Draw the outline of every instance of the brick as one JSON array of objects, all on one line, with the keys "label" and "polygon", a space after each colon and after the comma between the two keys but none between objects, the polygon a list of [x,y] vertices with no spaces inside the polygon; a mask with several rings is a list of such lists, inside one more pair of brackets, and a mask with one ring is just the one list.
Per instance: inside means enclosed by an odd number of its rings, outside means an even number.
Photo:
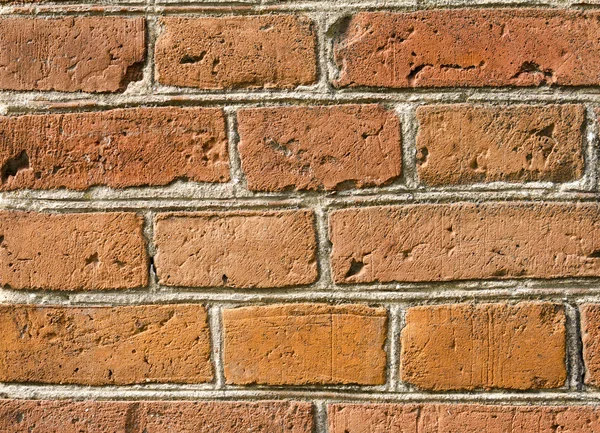
[{"label": "brick", "polygon": [[483,86],[531,86],[548,85],[577,86],[598,85],[600,81],[596,72],[600,67],[600,40],[589,36],[600,33],[600,14],[594,12],[530,9],[449,9],[401,13],[358,13],[340,27],[343,33],[335,45],[335,58],[340,70],[339,78],[334,82],[337,87],[378,86],[395,88],[418,87]]},{"label": "brick", "polygon": [[145,59],[145,20],[141,18],[99,17],[70,17],[53,19],[37,18],[4,18],[0,20],[0,88],[10,90],[50,90],[70,92],[80,91],[91,92],[114,92],[124,90],[131,81],[141,80],[143,63]]},{"label": "brick", "polygon": [[600,386],[600,304],[585,304],[581,306],[581,322],[583,346],[583,356],[586,370],[585,375],[585,383],[589,385],[596,386]]},{"label": "brick", "polygon": [[83,432],[90,433],[135,433],[129,429],[133,405],[127,402],[112,402],[90,401],[78,402],[68,401],[28,400],[0,400],[0,431],[14,433],[79,433]]},{"label": "brick", "polygon": [[318,278],[316,259],[316,244],[313,213],[304,209],[292,211],[242,212],[213,212],[162,214],[157,217],[155,223],[155,242],[158,252],[155,257],[157,273],[161,284],[172,286],[203,287],[233,287],[256,288],[279,287],[310,284]]},{"label": "brick", "polygon": [[250,189],[262,191],[281,191],[289,188],[297,190],[308,189],[319,189],[332,190],[353,185],[359,187],[385,184],[401,174],[401,164],[400,124],[396,115],[380,106],[373,105],[349,105],[310,107],[274,107],[239,110],[238,117],[240,139],[239,149],[243,168]]},{"label": "brick", "polygon": [[201,182],[221,182],[229,180],[228,153],[225,121],[222,110],[206,108],[172,108],[149,108],[119,109],[100,112],[0,117],[0,190],[12,190],[21,188],[42,189],[66,188],[82,190],[96,185],[104,185],[116,188],[147,185],[164,185],[179,179]]},{"label": "brick", "polygon": [[600,276],[600,207],[595,203],[564,204],[560,203],[519,203],[508,202],[479,204],[467,203],[443,204],[426,204],[342,209],[330,214],[330,237],[332,244],[331,263],[334,280],[339,283],[444,281],[478,279],[531,278],[558,278]]},{"label": "brick", "polygon": [[240,432],[273,433],[312,433],[312,404],[304,402],[272,401],[263,401],[259,402],[145,402],[139,424],[139,432],[152,433],[174,432],[181,433],[236,433]]},{"label": "brick", "polygon": [[238,308],[223,311],[224,341],[224,370],[227,383],[240,385],[253,384],[276,385],[339,384],[354,384],[373,385],[386,383],[385,373],[386,355],[384,349],[386,334],[387,318],[385,309],[354,305],[332,306],[321,304],[296,304]]},{"label": "brick", "polygon": [[157,42],[155,56],[158,81],[162,84],[173,86],[195,87],[205,89],[256,88],[289,88],[315,83],[317,75],[316,41],[312,23],[308,18],[288,15],[265,15],[255,16],[190,18],[168,17],[161,20],[164,29]]},{"label": "brick", "polygon": [[333,404],[328,406],[329,418],[329,433],[477,433],[481,432],[492,433],[592,433],[600,431],[600,410],[593,406],[525,406],[450,404]]},{"label": "brick", "polygon": [[210,340],[205,307],[187,304],[108,307],[42,307],[30,305],[0,305],[0,324],[3,331],[0,335],[0,345],[3,355],[0,359],[0,381],[5,382],[24,382],[91,385],[118,385],[153,382],[200,383],[211,381],[213,376],[210,358]]},{"label": "brick", "polygon": [[465,104],[422,106],[416,111],[420,129],[417,140],[417,162],[419,177],[422,183],[432,186],[456,185],[480,182],[493,182],[497,181],[518,182],[541,181],[562,182],[575,180],[583,174],[582,128],[585,118],[584,106],[579,105],[521,106],[476,106]]},{"label": "brick", "polygon": [[566,378],[565,356],[566,350],[565,312],[561,305],[546,303],[522,303],[513,305],[499,304],[462,304],[416,307],[409,309],[406,315],[406,325],[401,334],[401,375],[403,380],[423,389],[439,391],[444,390],[467,390],[501,388],[522,390],[556,388],[564,385]]},{"label": "brick", "polygon": [[6,288],[21,289],[70,290],[93,290],[138,288],[148,285],[148,261],[143,234],[143,218],[133,213],[94,213],[58,214],[4,211],[0,213],[0,283]]},{"label": "brick", "polygon": [[12,400],[0,400],[0,430],[4,432],[19,433],[48,433],[52,432],[75,433],[161,433],[165,432],[190,433],[231,433],[243,431],[262,433],[312,433],[312,408],[310,403],[287,401],[223,402],[210,401],[202,402],[189,402],[185,401],[171,402],[150,401],[146,402],[86,401]]}]

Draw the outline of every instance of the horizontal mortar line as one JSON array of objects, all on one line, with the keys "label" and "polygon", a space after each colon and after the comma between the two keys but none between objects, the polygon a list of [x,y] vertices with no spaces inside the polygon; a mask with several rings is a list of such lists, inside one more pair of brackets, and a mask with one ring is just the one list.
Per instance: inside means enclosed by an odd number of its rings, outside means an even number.
[{"label": "horizontal mortar line", "polygon": [[38,111],[43,112],[53,109],[62,111],[75,110],[87,112],[102,109],[157,105],[166,106],[216,106],[229,105],[238,108],[263,106],[267,103],[287,105],[317,103],[329,105],[347,103],[403,103],[426,104],[455,103],[506,103],[521,104],[600,103],[600,87],[574,89],[570,88],[543,89],[515,88],[495,88],[433,89],[429,88],[383,89],[378,92],[337,90],[329,88],[323,89],[317,87],[313,89],[302,89],[290,91],[230,91],[208,92],[195,89],[177,88],[170,92],[162,92],[156,89],[150,93],[130,94],[93,94],[50,92],[26,92],[0,91],[1,107],[9,113],[19,114],[23,111],[32,112]]},{"label": "horizontal mortar line", "polygon": [[72,385],[50,385],[0,384],[0,397],[20,399],[64,399],[133,400],[137,399],[160,400],[206,400],[291,399],[304,401],[324,400],[330,403],[339,402],[359,402],[373,403],[377,402],[398,403],[421,402],[467,403],[528,404],[534,402],[542,405],[563,404],[597,404],[600,399],[600,393],[596,391],[588,392],[569,392],[565,391],[549,392],[506,392],[498,391],[490,392],[456,393],[388,392],[375,391],[369,392],[337,390],[293,389],[252,389],[212,390],[200,389],[187,385],[162,386],[156,385],[91,387]]},{"label": "horizontal mortar line", "polygon": [[184,303],[215,304],[230,307],[278,302],[283,303],[317,303],[322,302],[349,303],[362,302],[381,305],[417,305],[424,302],[425,304],[508,301],[536,301],[586,303],[600,303],[600,282],[596,281],[594,286],[586,287],[574,281],[557,287],[528,287],[520,284],[504,287],[462,288],[462,289],[438,287],[386,290],[363,290],[359,287],[353,289],[330,291],[308,288],[291,291],[264,290],[254,294],[249,290],[244,291],[179,289],[155,291],[143,290],[96,292],[59,292],[27,290],[21,291],[0,289],[0,304],[25,304],[45,306],[55,305],[62,306],[117,306],[155,304],[180,304]]},{"label": "horizontal mortar line", "polygon": [[326,192],[312,192],[273,196],[256,194],[252,195],[189,197],[162,197],[154,190],[150,189],[147,194],[156,194],[155,197],[129,195],[115,191],[114,195],[85,193],[77,197],[69,193],[59,193],[50,195],[21,193],[0,195],[0,210],[39,210],[58,211],[113,210],[138,211],[151,209],[161,211],[231,210],[272,210],[290,208],[311,208],[319,202],[327,209],[376,206],[417,204],[421,203],[494,202],[597,202],[600,198],[600,191],[562,191],[555,189],[524,189],[491,190],[473,189],[441,191],[405,190],[391,191],[383,188],[379,191],[360,192],[355,190],[353,194],[336,195]]},{"label": "horizontal mortar line", "polygon": [[30,5],[5,6],[0,9],[0,15],[20,16],[33,14],[40,15],[69,15],[79,13],[85,13],[89,15],[98,15],[102,14],[121,15],[136,13],[142,10],[148,11],[148,15],[175,15],[189,13],[201,13],[208,16],[226,13],[240,15],[275,12],[280,13],[309,12],[338,12],[342,10],[352,13],[364,11],[379,11],[410,12],[432,7],[447,9],[455,9],[466,8],[473,9],[504,8],[569,9],[573,10],[586,9],[595,9],[598,5],[572,3],[553,1],[538,2],[530,1],[503,1],[472,3],[461,2],[453,3],[431,2],[420,4],[414,1],[400,1],[378,2],[342,2],[334,4],[320,1],[296,3],[257,3],[235,2],[194,4],[193,2],[182,2],[172,3],[164,2],[153,5],[145,5],[141,3],[129,3],[122,6],[106,3],[95,5],[88,2],[29,6]]}]

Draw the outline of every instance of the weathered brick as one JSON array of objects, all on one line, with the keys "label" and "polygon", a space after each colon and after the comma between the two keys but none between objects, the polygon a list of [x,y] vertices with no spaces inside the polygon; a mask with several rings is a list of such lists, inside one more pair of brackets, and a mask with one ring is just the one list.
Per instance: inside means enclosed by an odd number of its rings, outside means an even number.
[{"label": "weathered brick", "polygon": [[88,401],[83,402],[38,400],[0,400],[0,431],[14,433],[148,433],[176,432],[181,433],[235,433],[243,431],[262,433],[312,433],[312,408],[310,403],[287,401],[221,402],[212,401],[200,402],[170,402],[150,401],[146,402]]},{"label": "weathered brick", "polygon": [[450,404],[334,404],[329,406],[329,433],[336,433],[507,433],[592,433],[600,431],[600,410],[594,406],[521,406]]},{"label": "weathered brick", "polygon": [[257,16],[187,18],[171,17],[161,19],[164,29],[157,42],[155,57],[159,82],[166,85],[192,87],[207,89],[250,88],[287,88],[315,83],[317,74],[316,43],[312,22],[308,18],[288,15],[264,15]]},{"label": "weathered brick", "polygon": [[445,9],[410,13],[368,12],[357,14],[345,23],[344,32],[335,46],[335,59],[341,69],[339,79],[334,83],[338,86],[382,86],[395,88],[412,87],[476,86],[530,86],[543,84],[576,86],[598,85],[600,81],[596,72],[600,67],[600,40],[592,36],[600,33],[600,14],[595,12],[531,9]]},{"label": "weathered brick", "polygon": [[113,384],[117,385],[153,382],[200,383],[212,380],[212,368],[210,358],[210,340],[205,307],[198,305],[187,305],[182,304],[111,307],[42,307],[31,305],[0,305],[0,345],[3,355],[0,359],[0,381],[5,382],[28,382],[94,385]]},{"label": "weathered brick", "polygon": [[225,310],[223,314],[224,338],[224,370],[227,383],[234,384],[294,385],[317,384],[385,384],[385,371],[386,355],[384,349],[386,334],[387,317],[385,309],[354,305],[332,306],[321,304],[296,304],[238,308]]},{"label": "weathered brick", "polygon": [[415,307],[408,310],[401,340],[401,379],[423,389],[434,390],[464,390],[500,388],[523,390],[527,389],[556,388],[564,385],[566,378],[565,357],[566,353],[565,316],[564,308],[560,304],[540,303],[522,303],[515,305],[499,304],[463,304]]},{"label": "weathered brick", "polygon": [[145,185],[164,185],[178,179],[187,179],[200,182],[221,182],[229,180],[227,141],[223,110],[206,108],[172,108],[148,108],[120,109],[101,112],[0,117],[0,171],[1,179],[0,190],[12,190],[20,188],[45,189],[65,188],[76,189],[85,189],[95,185],[105,185],[117,188]]},{"label": "weathered brick", "polygon": [[128,422],[133,414],[133,404],[125,402],[83,401],[85,402],[66,401],[32,400],[0,400],[0,431],[8,433],[96,433],[139,433],[128,429]]},{"label": "weathered brick", "polygon": [[586,369],[585,378],[585,383],[589,385],[596,386],[600,386],[600,304],[584,304],[581,308],[581,320],[583,347],[583,356]]},{"label": "weathered brick", "polygon": [[333,244],[331,256],[332,271],[335,281],[341,283],[408,281],[437,281],[504,278],[554,278],[600,276],[600,206],[596,203],[565,204],[561,203],[507,203],[478,204],[466,203],[444,204],[427,204],[341,209],[330,214],[330,238]]},{"label": "weathered brick", "polygon": [[239,146],[243,168],[250,190],[279,191],[288,188],[299,189],[323,189],[330,190],[351,185],[359,187],[384,184],[399,176],[401,172],[400,124],[396,115],[375,104],[310,107],[285,107],[246,109],[238,111],[239,132],[241,140]]},{"label": "weathered brick", "polygon": [[526,106],[476,106],[465,104],[448,105],[422,106],[418,108],[419,133],[417,139],[417,158],[419,178],[424,184],[433,186],[465,184],[479,182],[509,181],[514,182],[541,181],[563,182],[577,179],[583,174],[583,146],[582,127],[586,116],[582,105]]},{"label": "weathered brick", "polygon": [[16,289],[76,290],[121,289],[142,287],[148,284],[148,260],[142,231],[143,221],[142,217],[133,213],[96,213],[58,214],[4,211],[0,213],[0,282],[4,287]]},{"label": "weathered brick", "polygon": [[225,287],[253,287],[260,288],[310,284],[315,281],[318,275],[316,260],[316,243],[313,214],[305,209],[292,211],[242,212],[217,212],[161,214],[155,220],[155,241],[158,251],[154,258],[160,283],[170,286]]},{"label": "weathered brick", "polygon": [[144,403],[142,415],[139,424],[139,432],[154,433],[174,432],[179,433],[237,433],[241,432],[272,433],[312,433],[312,408],[310,403],[302,402],[274,401],[261,401],[259,402],[152,402]]},{"label": "weathered brick", "polygon": [[0,20],[0,88],[12,90],[41,90],[101,92],[113,92],[124,90],[130,81],[141,80],[142,68],[145,57],[145,20],[141,18],[99,17],[70,17],[53,19],[37,18],[4,18]]}]

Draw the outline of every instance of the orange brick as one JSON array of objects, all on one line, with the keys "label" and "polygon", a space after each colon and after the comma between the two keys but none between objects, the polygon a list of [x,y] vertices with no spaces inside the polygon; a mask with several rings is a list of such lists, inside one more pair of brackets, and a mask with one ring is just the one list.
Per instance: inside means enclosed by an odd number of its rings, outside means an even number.
[{"label": "orange brick", "polygon": [[122,289],[142,287],[148,285],[148,260],[142,231],[143,221],[142,217],[133,213],[93,213],[59,214],[5,211],[0,213],[0,281],[2,285],[15,289],[80,290],[97,290]]},{"label": "orange brick", "polygon": [[0,359],[0,381],[5,382],[22,382],[97,385],[118,385],[153,382],[200,383],[211,381],[213,376],[210,358],[210,339],[205,308],[200,305],[186,305],[182,304],[111,307],[41,307],[30,305],[0,305],[0,324],[3,331],[0,337],[0,347],[4,355]]},{"label": "orange brick", "polygon": [[331,306],[320,304],[295,304],[231,309],[223,311],[224,339],[224,366],[227,383],[234,384],[296,385],[317,384],[385,384],[385,371],[386,355],[384,349],[386,337],[387,318],[385,309],[355,305]]},{"label": "orange brick", "polygon": [[161,283],[171,286],[206,287],[218,286],[231,287],[253,287],[260,288],[310,284],[317,279],[316,246],[313,215],[310,211],[296,210],[290,211],[198,213],[161,214],[156,219],[155,241],[158,251],[155,260],[158,275]]},{"label": "orange brick", "polygon": [[483,304],[477,305],[463,304],[416,307],[409,309],[406,316],[406,326],[402,332],[401,375],[403,380],[423,389],[439,391],[446,390],[466,390],[500,388],[525,390],[530,389],[555,388],[565,385],[566,373],[565,363],[566,349],[565,313],[562,305],[546,303],[522,303],[517,305],[499,304]]}]

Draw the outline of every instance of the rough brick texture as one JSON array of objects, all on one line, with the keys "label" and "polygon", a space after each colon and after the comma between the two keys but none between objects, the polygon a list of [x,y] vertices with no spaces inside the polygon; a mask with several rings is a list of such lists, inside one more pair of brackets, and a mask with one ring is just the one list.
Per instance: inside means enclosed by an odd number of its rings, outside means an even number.
[{"label": "rough brick texture", "polygon": [[341,70],[336,86],[382,86],[395,88],[414,87],[513,86],[556,85],[580,86],[600,84],[596,71],[600,65],[600,40],[589,36],[600,33],[599,13],[559,10],[544,10],[518,9],[492,10],[461,9],[423,11],[411,13],[358,13],[345,23],[335,49],[335,59]]},{"label": "rough brick texture", "polygon": [[279,191],[289,188],[296,189],[321,189],[332,190],[340,187],[382,185],[399,176],[401,172],[401,158],[400,125],[397,116],[378,105],[345,105],[328,107],[287,107],[246,109],[238,112],[239,131],[241,140],[239,147],[244,171],[250,190]]},{"label": "rough brick texture", "polygon": [[229,179],[229,170],[225,122],[222,110],[197,108],[114,109],[104,112],[40,115],[30,115],[15,117],[0,117],[0,174],[1,180],[0,189],[11,190],[22,188],[45,189],[62,188],[85,189],[95,185],[105,185],[117,188],[145,185],[164,185],[178,179],[202,182],[222,182]]},{"label": "rough brick texture", "polygon": [[82,91],[89,92],[113,92],[124,90],[130,82],[141,79],[141,71],[145,57],[145,22],[143,18],[99,17],[72,17],[55,19],[37,18],[0,18],[0,88],[11,90],[52,90],[68,92]]},{"label": "rough brick texture", "polygon": [[140,432],[153,433],[162,433],[168,431],[180,433],[236,433],[240,432],[273,433],[313,433],[312,407],[310,403],[303,402],[270,401],[268,402],[203,402],[199,403],[163,402],[150,402],[143,405],[139,424]]},{"label": "rough brick texture", "polygon": [[200,305],[160,305],[80,308],[72,307],[44,307],[25,305],[0,305],[0,320],[1,326],[0,345],[3,355],[0,359],[0,380],[4,382],[75,383],[88,385],[123,384],[154,382],[199,383],[211,381],[213,376],[210,360],[210,343],[206,310]]},{"label": "rough brick texture", "polygon": [[600,431],[600,411],[594,406],[519,406],[448,404],[425,404],[421,405],[411,404],[402,405],[398,404],[335,404],[329,406],[329,433],[477,433],[481,432],[496,433],[592,433]]},{"label": "rough brick texture", "polygon": [[155,260],[159,281],[169,286],[210,287],[216,286],[265,288],[309,284],[317,279],[316,242],[314,228],[314,217],[310,211],[298,210],[294,211],[255,212],[234,212],[181,214],[161,214],[156,219],[155,240],[158,250]]},{"label": "rough brick texture", "polygon": [[300,402],[268,401],[250,402],[112,402],[87,401],[83,402],[31,400],[0,400],[0,430],[13,433],[48,433],[53,432],[76,433],[162,433],[170,431],[181,433],[236,433],[242,431],[249,431],[259,433],[312,433],[312,423],[311,404]]},{"label": "rough brick texture", "polygon": [[417,140],[418,173],[421,182],[426,185],[437,186],[500,181],[516,182],[539,181],[566,182],[578,179],[583,174],[583,149],[582,128],[585,117],[583,105],[531,106],[477,106],[463,104],[459,105],[423,106],[418,109],[419,134]]},{"label": "rough brick texture", "polygon": [[516,305],[496,304],[472,305],[464,304],[415,307],[409,309],[406,316],[406,326],[402,332],[401,375],[404,380],[420,388],[431,390],[465,390],[498,388],[521,389],[556,388],[564,385],[566,378],[565,356],[566,352],[565,311],[561,305],[545,303],[524,303]]},{"label": "rough brick texture", "polygon": [[331,257],[334,280],[341,283],[406,281],[437,281],[510,278],[547,278],[600,276],[600,206],[594,203],[571,204],[531,203],[439,204],[353,208],[333,212],[330,217],[330,237],[333,244]]},{"label": "rough brick texture", "polygon": [[287,88],[315,83],[316,79],[316,41],[312,23],[308,18],[286,15],[265,15],[242,17],[179,18],[172,17],[161,20],[164,29],[157,42],[155,58],[159,82],[165,85],[195,87],[206,89],[251,88]]},{"label": "rough brick texture", "polygon": [[142,234],[143,218],[135,213],[123,213],[59,214],[5,211],[0,213],[0,283],[6,288],[21,289],[71,290],[123,289],[147,286],[148,281],[148,259]]},{"label": "rough brick texture", "polygon": [[596,387],[600,385],[600,304],[586,304],[581,307],[582,334],[583,344],[583,356],[586,369],[585,378],[586,383]]},{"label": "rough brick texture", "polygon": [[316,304],[299,304],[231,309],[223,311],[224,341],[224,364],[225,376],[228,383],[235,384],[297,385],[316,384],[381,384],[385,382],[385,371],[386,355],[384,349],[387,319],[385,310],[380,308],[370,308],[358,305],[332,306]]}]

